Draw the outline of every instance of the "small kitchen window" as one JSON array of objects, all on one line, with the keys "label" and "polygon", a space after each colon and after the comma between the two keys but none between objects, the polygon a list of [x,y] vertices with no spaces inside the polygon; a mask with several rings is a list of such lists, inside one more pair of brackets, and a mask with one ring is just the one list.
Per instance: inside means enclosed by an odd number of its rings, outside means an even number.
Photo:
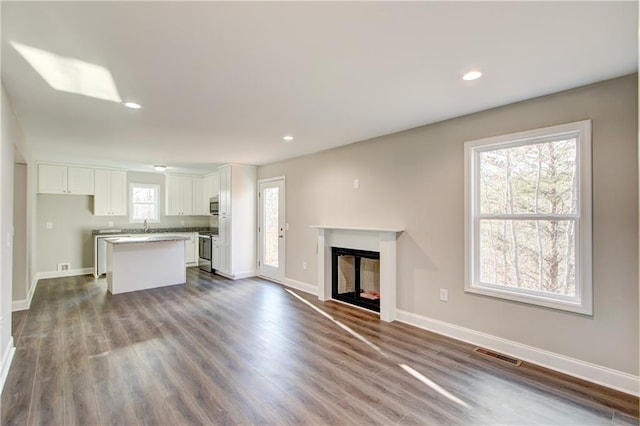
[{"label": "small kitchen window", "polygon": [[160,223],[159,210],[159,185],[153,184],[130,183],[129,198],[130,223],[141,223],[146,220],[149,223]]}]

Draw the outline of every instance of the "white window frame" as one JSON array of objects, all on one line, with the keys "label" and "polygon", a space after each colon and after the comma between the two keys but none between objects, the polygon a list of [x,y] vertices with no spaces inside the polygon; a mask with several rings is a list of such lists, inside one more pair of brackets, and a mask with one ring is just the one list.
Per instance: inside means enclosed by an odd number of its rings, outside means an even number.
[{"label": "white window frame", "polygon": [[[593,315],[592,264],[592,219],[591,170],[591,120],[582,121],[465,142],[464,146],[465,158],[465,292],[479,294],[588,315]],[[545,140],[558,140],[563,137],[577,137],[576,152],[577,206],[576,213],[569,215],[547,215],[550,219],[564,217],[572,217],[575,221],[575,296],[558,295],[480,282],[479,263],[480,194],[479,187],[480,182],[479,159],[482,152],[539,143]],[[542,219],[545,215],[518,215],[522,219]]]},{"label": "white window frame", "polygon": [[128,200],[129,204],[129,223],[143,223],[145,219],[135,219],[133,216],[134,209],[133,208],[133,188],[149,188],[154,190],[156,194],[155,201],[157,217],[152,219],[147,219],[147,223],[160,223],[160,185],[156,184],[138,183],[130,183],[129,186]]}]

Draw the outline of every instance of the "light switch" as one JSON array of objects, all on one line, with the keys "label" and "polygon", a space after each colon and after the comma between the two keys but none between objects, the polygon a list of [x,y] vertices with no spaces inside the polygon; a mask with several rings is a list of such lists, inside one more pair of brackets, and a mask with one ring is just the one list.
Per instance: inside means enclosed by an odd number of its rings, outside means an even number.
[{"label": "light switch", "polygon": [[53,223],[51,222],[46,222],[46,229],[52,229],[53,227]]},{"label": "light switch", "polygon": [[446,289],[440,289],[440,300],[444,302],[447,302],[448,300],[448,290]]},{"label": "light switch", "polygon": [[289,225],[287,222],[285,225],[285,230],[288,231],[289,229]]},{"label": "light switch", "polygon": [[359,179],[354,179],[353,185],[354,189],[358,189],[359,187]]}]

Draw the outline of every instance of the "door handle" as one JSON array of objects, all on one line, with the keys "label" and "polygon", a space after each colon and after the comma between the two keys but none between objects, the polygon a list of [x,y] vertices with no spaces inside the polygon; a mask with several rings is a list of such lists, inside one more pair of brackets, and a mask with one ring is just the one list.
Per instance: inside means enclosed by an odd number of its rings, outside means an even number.
[{"label": "door handle", "polygon": [[283,235],[279,235],[279,238],[284,238],[284,236]]}]

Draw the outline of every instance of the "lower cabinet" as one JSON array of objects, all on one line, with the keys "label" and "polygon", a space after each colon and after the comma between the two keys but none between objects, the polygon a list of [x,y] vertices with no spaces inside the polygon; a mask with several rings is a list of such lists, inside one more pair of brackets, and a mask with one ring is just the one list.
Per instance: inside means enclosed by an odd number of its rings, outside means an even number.
[{"label": "lower cabinet", "polygon": [[212,248],[211,255],[212,269],[217,270],[221,270],[221,252],[222,250],[219,237],[212,237],[211,240]]},{"label": "lower cabinet", "polygon": [[106,247],[107,243],[103,240],[109,238],[131,236],[138,236],[142,235],[149,236],[161,236],[174,235],[186,237],[189,239],[185,241],[185,260],[186,266],[197,266],[197,262],[199,257],[198,236],[198,233],[174,233],[170,234],[162,233],[150,233],[148,234],[118,234],[100,235],[94,237],[94,251],[95,255],[94,264],[94,276],[98,277],[106,273]]},{"label": "lower cabinet", "polygon": [[198,233],[186,233],[182,235],[190,239],[185,241],[185,258],[187,266],[197,266],[197,263],[199,255],[198,250],[199,252],[198,243]]}]

